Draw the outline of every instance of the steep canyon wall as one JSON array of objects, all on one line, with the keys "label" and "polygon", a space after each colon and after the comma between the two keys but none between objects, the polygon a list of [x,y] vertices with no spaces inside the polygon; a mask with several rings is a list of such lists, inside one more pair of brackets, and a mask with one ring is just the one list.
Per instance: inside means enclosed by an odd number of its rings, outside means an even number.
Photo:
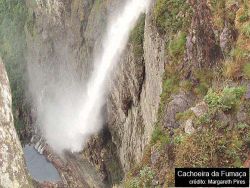
[{"label": "steep canyon wall", "polygon": [[[70,85],[74,85],[72,89],[79,87],[70,82],[71,78],[77,76],[79,80],[88,78],[92,65],[93,55],[106,46],[100,46],[102,37],[105,33],[109,15],[114,15],[123,2],[115,1],[97,1],[85,0],[63,1],[55,0],[53,1],[37,1],[33,3],[27,0],[27,4],[33,16],[32,27],[27,28],[28,57],[27,58],[30,69],[30,79],[39,79],[39,76],[44,77],[50,72],[46,79],[35,81],[31,81],[32,88],[35,96],[41,95],[35,99],[46,97],[46,91],[49,87],[53,87],[53,80],[60,79]],[[109,137],[111,145],[116,151],[119,162],[116,164],[121,164],[123,171],[128,171],[132,166],[140,161],[145,147],[148,143],[155,123],[157,118],[157,113],[160,100],[161,86],[162,75],[164,71],[164,40],[160,37],[152,23],[151,7],[146,16],[142,18],[145,25],[142,35],[143,40],[139,47],[134,45],[132,41],[130,41],[117,66],[110,77],[108,97],[104,111],[106,115],[106,129],[109,133]],[[105,146],[97,146],[93,140],[89,144],[89,149],[94,151],[86,152],[91,162],[98,166],[102,166],[102,160],[100,160],[106,151]],[[142,54],[138,57],[135,48],[140,48]],[[44,70],[37,74],[37,69]],[[39,100],[34,102],[39,105]],[[39,118],[37,122],[39,125]]]}]

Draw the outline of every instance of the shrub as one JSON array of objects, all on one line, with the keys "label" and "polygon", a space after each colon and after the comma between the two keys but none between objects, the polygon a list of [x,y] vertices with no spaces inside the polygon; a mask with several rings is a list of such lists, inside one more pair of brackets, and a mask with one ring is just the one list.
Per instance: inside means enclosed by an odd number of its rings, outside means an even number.
[{"label": "shrub", "polygon": [[196,124],[201,125],[207,124],[211,123],[212,119],[211,120],[211,115],[209,112],[204,114],[198,118]]},{"label": "shrub", "polygon": [[177,92],[178,86],[178,81],[177,77],[173,76],[173,77],[167,79],[163,81],[163,95],[165,95],[169,96],[170,94],[175,92],[176,90]]},{"label": "shrub", "polygon": [[233,108],[237,105],[241,98],[246,92],[246,88],[244,87],[227,87],[223,89],[221,97],[222,110],[229,110]]},{"label": "shrub", "polygon": [[208,104],[210,108],[216,108],[220,106],[221,99],[219,95],[211,89],[210,89],[207,94],[204,98],[206,103]]},{"label": "shrub", "polygon": [[209,85],[205,83],[199,83],[194,89],[194,93],[198,96],[202,96],[207,95],[205,94],[209,91],[208,90]]},{"label": "shrub", "polygon": [[157,27],[161,33],[166,33],[170,32],[171,33],[175,33],[180,30],[186,29],[189,24],[191,17],[191,12],[192,12],[190,7],[186,0],[157,0],[153,12],[153,18],[155,23]]},{"label": "shrub", "polygon": [[140,188],[141,187],[141,183],[139,178],[138,177],[134,177],[136,178],[132,178],[128,183],[128,186],[126,187],[133,188]]},{"label": "shrub", "polygon": [[152,187],[152,181],[154,178],[155,174],[153,170],[149,167],[148,166],[144,166],[140,171],[137,177],[133,177],[133,178],[128,180],[125,185],[125,187],[132,188],[142,188],[140,187],[148,188]]},{"label": "shrub", "polygon": [[170,141],[169,135],[163,132],[165,131],[162,130],[158,127],[156,127],[152,134],[151,140],[151,144],[156,144],[158,141],[162,144],[168,144]]},{"label": "shrub", "polygon": [[152,181],[155,175],[155,174],[150,167],[146,166],[141,170],[140,171],[140,180],[142,181],[143,187],[151,187]]},{"label": "shrub", "polygon": [[236,106],[239,102],[241,98],[244,94],[246,92],[246,88],[244,87],[225,87],[221,93],[214,92],[214,91],[210,89],[207,94],[204,98],[205,102],[209,105],[210,108],[215,109],[220,109],[224,111],[230,110],[236,107]]}]

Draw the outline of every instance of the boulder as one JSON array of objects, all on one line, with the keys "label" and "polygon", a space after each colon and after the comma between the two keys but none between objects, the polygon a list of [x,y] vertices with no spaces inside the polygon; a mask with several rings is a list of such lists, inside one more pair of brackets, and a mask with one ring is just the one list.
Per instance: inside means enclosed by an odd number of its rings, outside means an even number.
[{"label": "boulder", "polygon": [[199,103],[194,107],[191,108],[191,111],[196,115],[194,116],[199,117],[205,114],[208,110],[208,106],[205,102],[201,102]]},{"label": "boulder", "polygon": [[184,123],[184,127],[185,133],[190,134],[194,133],[195,132],[195,128],[193,126],[193,121],[194,120],[190,119],[188,120]]},{"label": "boulder", "polygon": [[164,126],[165,128],[169,127],[172,128],[177,128],[179,125],[176,120],[175,117],[177,113],[186,111],[191,105],[193,100],[192,99],[191,95],[187,94],[183,92],[176,95],[172,96],[173,100],[167,104],[166,108],[165,109],[164,122]]}]

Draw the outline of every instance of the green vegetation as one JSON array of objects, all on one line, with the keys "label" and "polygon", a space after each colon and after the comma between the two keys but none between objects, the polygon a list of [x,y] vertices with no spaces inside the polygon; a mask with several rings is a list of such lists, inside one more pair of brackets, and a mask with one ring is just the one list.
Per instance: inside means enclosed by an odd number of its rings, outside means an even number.
[{"label": "green vegetation", "polygon": [[[244,120],[239,120],[237,115],[247,113],[247,117],[250,115],[250,102],[244,96],[246,92],[246,79],[250,79],[249,50],[249,40],[250,38],[248,1],[239,1],[239,10],[235,13],[229,10],[236,1],[232,0],[209,0],[208,4],[212,11],[212,24],[220,34],[225,26],[225,21],[228,23],[230,28],[238,30],[239,34],[236,42],[232,44],[232,49],[230,53],[225,55],[225,59],[216,66],[210,69],[201,69],[193,70],[191,80],[182,77],[181,67],[186,66],[183,61],[185,49],[187,30],[192,16],[186,16],[192,14],[190,7],[185,5],[185,1],[157,0],[153,13],[153,20],[159,32],[166,36],[166,57],[168,61],[162,83],[162,91],[157,123],[150,142],[149,151],[145,152],[140,168],[135,170],[133,177],[134,182],[139,182],[139,170],[146,166],[151,166],[156,172],[156,179],[163,179],[162,181],[166,187],[174,184],[174,167],[241,167],[247,158],[247,153],[250,141],[250,129],[248,117]],[[190,108],[184,112],[175,114],[175,120],[180,123],[180,128],[163,128],[165,111],[167,105],[172,99],[172,95],[181,91],[188,92],[194,95],[196,102],[205,101],[208,106],[202,116],[197,117]],[[195,129],[194,133],[190,134],[185,133],[184,127],[186,120],[192,120],[191,125]],[[151,157],[154,152],[158,153],[160,157],[156,164],[152,164]],[[164,166],[167,170],[166,174],[161,174],[160,170]],[[220,41],[217,35],[215,40]],[[182,1],[182,5],[178,4]]]},{"label": "green vegetation", "polygon": [[162,84],[163,90],[161,96],[161,100],[159,109],[158,114],[158,119],[163,119],[162,115],[164,112],[165,105],[170,101],[170,98],[171,94],[176,93],[179,91],[179,80],[177,75],[166,75],[167,71],[163,79],[163,86]]},{"label": "green vegetation", "polygon": [[176,114],[176,117],[175,117],[177,121],[183,122],[189,119],[194,116],[194,113],[190,110],[186,110],[188,111],[181,112]]},{"label": "green vegetation", "polygon": [[142,188],[140,187],[148,188],[152,187],[152,181],[155,175],[154,171],[150,168],[150,167],[146,166],[142,168],[139,173],[138,177],[134,177],[132,178],[128,181],[126,183],[125,187],[130,188]]},{"label": "green vegetation", "polygon": [[[2,0],[0,3],[0,56],[2,56],[4,63],[5,63],[9,78],[12,92],[13,104],[13,108],[15,112],[19,111],[26,107],[25,94],[26,87],[25,86],[25,77],[24,75],[26,67],[25,54],[26,45],[24,28],[28,17],[28,11],[25,4],[25,0]],[[15,113],[14,114],[16,128],[20,128],[22,126],[23,120],[18,118]]]},{"label": "green vegetation", "polygon": [[245,93],[246,92],[246,88],[244,87],[225,87],[222,92],[214,92],[214,91],[210,89],[204,99],[205,101],[209,106],[209,108],[218,109],[218,110],[220,109],[224,111],[230,110],[235,108],[237,104],[239,104],[240,101],[242,97]]},{"label": "green vegetation", "polygon": [[247,37],[250,38],[250,22],[245,24],[244,24],[241,29],[243,34]]},{"label": "green vegetation", "polygon": [[186,135],[183,139],[183,141],[176,145],[176,149],[175,152],[177,157],[175,163],[175,167],[241,167],[243,162],[246,158],[247,153],[245,152],[247,148],[247,137],[246,132],[249,131],[250,126],[246,126],[241,128],[240,129],[236,127],[231,130],[220,128],[219,123],[214,122],[208,127],[199,131],[195,134],[191,135]]},{"label": "green vegetation", "polygon": [[151,143],[153,145],[157,143],[158,142],[160,142],[161,145],[168,144],[170,142],[170,138],[168,134],[164,131],[162,130],[158,127],[157,126],[152,134]]},{"label": "green vegetation", "polygon": [[169,42],[168,51],[170,56],[174,57],[178,56],[182,56],[184,52],[185,48],[186,40],[186,34],[182,32],[180,32]]},{"label": "green vegetation", "polygon": [[244,22],[248,21],[249,19],[249,17],[248,10],[244,10],[244,12],[240,15],[239,20],[239,22],[243,23]]},{"label": "green vegetation", "polygon": [[243,71],[244,74],[246,78],[250,79],[250,63],[246,63],[248,64],[245,64]]},{"label": "green vegetation", "polygon": [[243,2],[243,10],[239,16],[238,20],[240,20],[238,21],[242,23],[248,21],[249,19],[249,5],[247,1],[248,0],[243,0],[242,4]]},{"label": "green vegetation", "polygon": [[215,72],[219,72],[218,71],[217,69],[212,69],[208,71],[207,69],[203,69],[199,70],[195,70],[194,72],[195,79],[198,80],[198,84],[195,85],[194,92],[197,96],[201,96],[203,97],[207,93],[209,88],[210,88],[212,84],[212,80],[216,77]]},{"label": "green vegetation", "polygon": [[132,31],[130,35],[130,41],[133,47],[133,52],[135,56],[135,58],[139,58],[143,56],[143,45],[144,35],[145,19],[145,14],[140,17],[136,26]]},{"label": "green vegetation", "polygon": [[230,58],[224,62],[224,69],[223,74],[226,78],[235,79],[240,79],[238,78],[242,76],[243,69],[245,64],[248,60],[248,57],[249,51],[246,49],[241,48],[243,47],[237,46],[236,47],[232,49],[230,54]]},{"label": "green vegetation", "polygon": [[211,6],[211,9],[214,16],[213,15],[213,20],[216,27],[222,29],[224,26],[224,19],[223,19],[224,17],[226,5],[225,4],[225,0],[221,0],[219,1],[215,0],[211,0],[210,2]]},{"label": "green vegetation", "polygon": [[176,33],[181,30],[185,30],[186,31],[189,24],[192,12],[190,7],[186,0],[157,0],[156,3],[153,13],[154,21],[156,25],[160,32],[164,34],[167,33]]}]

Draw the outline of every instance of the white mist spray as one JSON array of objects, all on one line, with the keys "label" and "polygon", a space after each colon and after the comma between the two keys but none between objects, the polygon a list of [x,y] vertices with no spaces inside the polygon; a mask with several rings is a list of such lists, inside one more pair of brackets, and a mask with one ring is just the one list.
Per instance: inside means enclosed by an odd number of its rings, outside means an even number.
[{"label": "white mist spray", "polygon": [[[126,46],[131,29],[132,30],[141,14],[146,11],[150,0],[128,0],[123,9],[116,19],[111,20],[103,44],[103,50],[95,59],[95,67],[92,76],[91,76],[87,86],[87,91],[82,102],[79,101],[75,106],[66,109],[61,105],[56,103],[48,108],[49,112],[44,115],[42,122],[46,124],[43,128],[44,135],[48,143],[56,152],[60,153],[65,150],[69,150],[73,152],[77,152],[82,150],[89,137],[93,134],[97,133],[101,128],[102,123],[101,112],[104,102],[105,81],[115,63],[117,62],[122,52]],[[52,110],[57,109],[59,116],[52,116],[49,114],[55,114]],[[63,95],[58,98],[63,98],[58,103],[64,103]]]},{"label": "white mist spray", "polygon": [[[145,11],[148,5],[149,1],[147,0],[129,0],[126,5],[124,9],[117,19],[111,21],[111,24],[108,28],[107,35],[104,41],[103,50],[100,57],[96,59],[94,71],[88,85],[87,91],[87,95],[84,101],[83,106],[80,112],[77,122],[75,131],[82,134],[82,136],[87,136],[96,132],[100,128],[101,122],[97,119],[100,119],[100,112],[103,105],[103,96],[105,88],[105,81],[107,76],[119,57],[126,46],[129,36],[130,31],[132,30],[136,23],[141,13]],[[78,151],[82,149],[84,142],[80,145],[74,143],[70,149],[73,151]],[[72,134],[72,139],[77,135]]]}]

